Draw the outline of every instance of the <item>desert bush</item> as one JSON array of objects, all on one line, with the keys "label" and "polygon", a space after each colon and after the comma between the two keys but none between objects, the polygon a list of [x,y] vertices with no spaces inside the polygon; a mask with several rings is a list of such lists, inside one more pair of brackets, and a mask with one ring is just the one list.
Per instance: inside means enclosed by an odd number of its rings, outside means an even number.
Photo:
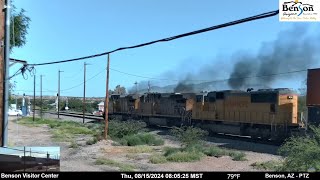
[{"label": "desert bush", "polygon": [[190,146],[195,144],[199,144],[201,142],[202,138],[208,135],[208,132],[199,128],[188,126],[190,127],[185,127],[177,128],[179,127],[174,127],[171,131],[172,134],[179,139],[184,146]]},{"label": "desert bush", "polygon": [[126,136],[136,134],[139,132],[143,131],[146,126],[146,123],[138,121],[127,121],[111,120],[109,123],[109,127],[108,132],[111,137],[116,138],[122,138]]},{"label": "desert bush", "polygon": [[320,127],[311,126],[310,129],[311,133],[309,135],[296,137],[291,137],[280,147],[279,152],[281,155],[285,157],[284,163],[280,170],[287,171],[320,171]]},{"label": "desert bush", "polygon": [[126,136],[122,138],[121,143],[123,145],[133,146],[140,145],[147,145],[156,146],[163,145],[164,143],[164,141],[162,139],[158,138],[154,135],[149,133],[140,133],[142,134],[137,134]]},{"label": "desert bush", "polygon": [[199,152],[176,152],[171,154],[166,157],[167,161],[174,162],[189,162],[200,161],[201,159],[204,155],[203,153]]},{"label": "desert bush", "polygon": [[162,164],[167,162],[167,160],[164,156],[158,155],[152,155],[149,160],[150,160],[151,163],[156,164]]}]

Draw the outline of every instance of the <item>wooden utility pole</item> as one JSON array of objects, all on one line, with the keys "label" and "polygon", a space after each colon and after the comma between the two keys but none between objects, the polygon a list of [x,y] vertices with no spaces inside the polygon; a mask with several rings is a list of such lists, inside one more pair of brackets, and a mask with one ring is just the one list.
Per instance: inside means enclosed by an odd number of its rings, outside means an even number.
[{"label": "wooden utility pole", "polygon": [[106,90],[105,105],[105,122],[104,137],[105,141],[107,139],[108,129],[108,111],[109,95],[109,75],[110,59],[110,54],[108,54],[107,65],[107,73],[106,86]]},{"label": "wooden utility pole", "polygon": [[[3,126],[4,122],[3,115],[3,91],[4,93],[3,83],[0,83],[0,146],[3,146]],[[1,43],[0,52],[1,52],[0,59],[0,80],[3,81],[4,77],[3,78],[4,70],[4,61],[3,63],[4,58],[3,55],[4,47]],[[4,38],[4,13],[2,10],[0,13],[0,40],[3,40]],[[0,6],[3,7],[5,6],[4,0],[0,1]],[[3,41],[2,42],[3,44]]]},{"label": "wooden utility pole", "polygon": [[85,62],[84,65],[84,84],[83,99],[83,123],[85,123],[85,114],[86,102],[85,104],[86,98],[85,100],[86,94],[86,66],[88,65],[90,65]]},{"label": "wooden utility pole", "polygon": [[9,89],[9,79],[8,81],[9,73],[9,68],[10,40],[10,13],[11,9],[10,4],[11,0],[2,0],[0,3],[2,10],[0,13],[0,48],[1,55],[0,56],[0,82],[1,80],[0,87],[0,146],[4,146],[5,147],[7,146],[8,138],[8,126],[7,128],[8,120],[8,111]]},{"label": "wooden utility pole", "polygon": [[40,112],[40,116],[42,120],[43,114],[43,108],[42,93],[42,79],[43,75],[40,75],[40,109],[41,107]]},{"label": "wooden utility pole", "polygon": [[138,85],[137,87],[138,83],[138,82],[133,83],[135,84],[136,88],[136,95],[138,92]]},{"label": "wooden utility pole", "polygon": [[59,105],[60,101],[60,73],[64,71],[60,71],[59,69],[58,74],[58,99],[57,103],[58,111],[58,120],[60,116],[60,109]]},{"label": "wooden utility pole", "polygon": [[35,119],[35,96],[36,82],[36,75],[34,75],[34,88],[33,101],[33,122]]},{"label": "wooden utility pole", "polygon": [[26,147],[24,145],[24,173],[26,169],[25,160],[26,162]]}]

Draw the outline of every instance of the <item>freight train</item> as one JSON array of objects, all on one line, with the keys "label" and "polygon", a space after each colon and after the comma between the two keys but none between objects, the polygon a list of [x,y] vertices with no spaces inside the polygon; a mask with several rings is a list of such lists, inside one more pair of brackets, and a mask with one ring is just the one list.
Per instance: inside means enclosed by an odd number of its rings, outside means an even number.
[{"label": "freight train", "polygon": [[[108,109],[110,116],[114,116],[123,119],[136,119],[145,121],[148,125],[167,126],[174,126],[189,125],[199,127],[207,130],[211,133],[219,133],[239,135],[268,140],[274,140],[281,141],[295,133],[299,134],[306,129],[306,123],[298,119],[298,95],[291,90],[286,88],[278,89],[262,89],[255,91],[250,90],[242,91],[228,90],[197,94],[193,93],[146,93],[142,95],[129,95],[125,96],[115,95],[111,95],[109,99]],[[309,112],[315,114],[317,109],[320,110],[316,102],[313,102],[313,106],[309,108]],[[315,98],[310,95],[313,88],[320,87],[320,81],[318,86],[308,87],[308,97],[310,100]],[[313,120],[308,123],[318,123],[320,115],[318,110],[318,116],[312,116]],[[320,80],[320,68],[316,71],[319,75]],[[308,84],[314,80],[308,78]]]}]

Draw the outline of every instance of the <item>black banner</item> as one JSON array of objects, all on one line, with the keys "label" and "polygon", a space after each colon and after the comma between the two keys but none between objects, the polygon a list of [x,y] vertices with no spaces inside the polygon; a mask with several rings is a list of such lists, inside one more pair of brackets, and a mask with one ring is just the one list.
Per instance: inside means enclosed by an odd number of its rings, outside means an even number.
[{"label": "black banner", "polygon": [[242,180],[240,179],[246,180],[251,178],[258,179],[320,179],[320,172],[313,173],[297,172],[55,172],[41,172],[43,173],[35,172],[18,173],[10,172],[0,172],[0,179],[63,179],[69,179],[76,178],[95,179],[105,178],[116,179],[209,179]]}]

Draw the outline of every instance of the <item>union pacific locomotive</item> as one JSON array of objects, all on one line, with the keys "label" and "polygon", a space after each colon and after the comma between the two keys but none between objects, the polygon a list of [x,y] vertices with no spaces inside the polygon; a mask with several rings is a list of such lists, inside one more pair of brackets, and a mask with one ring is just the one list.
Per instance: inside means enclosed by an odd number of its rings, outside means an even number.
[{"label": "union pacific locomotive", "polygon": [[307,98],[308,116],[304,122],[298,119],[298,96],[292,91],[286,88],[274,89],[261,89],[253,92],[251,88],[246,91],[235,91],[231,90],[221,91],[215,91],[204,94],[186,93],[148,93],[141,95],[129,95],[125,96],[115,95],[111,95],[108,108],[110,116],[119,116],[123,119],[131,118],[145,121],[148,125],[169,126],[173,126],[190,125],[200,127],[207,130],[212,133],[218,133],[233,134],[271,140],[282,140],[294,133],[300,133],[305,131],[309,124],[320,125],[320,69],[309,69],[307,83]]},{"label": "union pacific locomotive", "polygon": [[293,131],[298,130],[301,125],[298,121],[298,98],[296,94],[288,89],[262,89],[257,91],[233,91],[229,90],[223,91],[215,91],[204,94],[186,93],[148,93],[141,95],[126,95],[128,96],[111,95],[109,103],[109,112],[111,116],[119,116],[123,119],[129,118],[143,120],[149,125],[170,126],[193,125],[207,130],[212,133],[219,133],[234,134],[246,136],[251,136],[252,138],[273,139],[282,139],[290,135]]}]

